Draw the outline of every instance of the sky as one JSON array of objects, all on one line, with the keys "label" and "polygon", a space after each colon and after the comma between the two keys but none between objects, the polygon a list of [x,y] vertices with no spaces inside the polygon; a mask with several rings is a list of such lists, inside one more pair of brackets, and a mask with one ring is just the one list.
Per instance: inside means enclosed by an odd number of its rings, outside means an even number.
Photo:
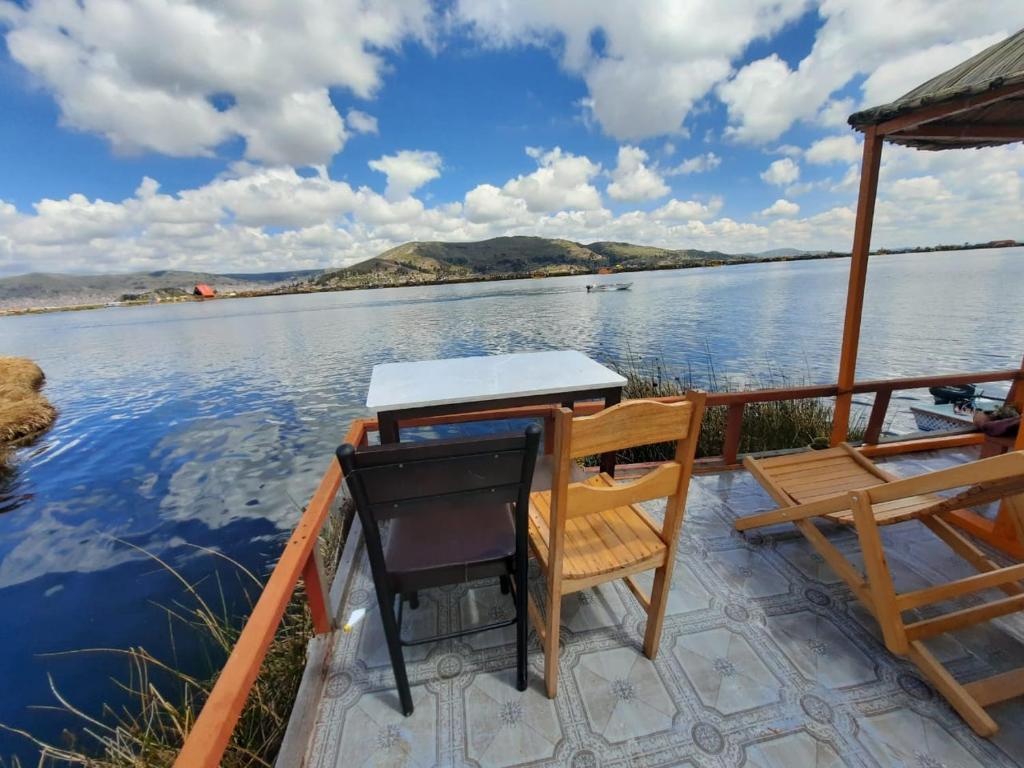
[{"label": "sky", "polygon": [[[215,2],[156,0],[0,0],[0,276],[38,271],[88,273],[167,269],[243,272],[328,268],[352,264],[409,240],[476,240],[514,234],[740,252],[785,248],[850,250],[862,140],[845,122],[851,112],[889,101],[1024,26],[1021,0],[630,0],[222,0]],[[873,248],[1024,237],[1024,145],[938,153],[885,147]]]}]

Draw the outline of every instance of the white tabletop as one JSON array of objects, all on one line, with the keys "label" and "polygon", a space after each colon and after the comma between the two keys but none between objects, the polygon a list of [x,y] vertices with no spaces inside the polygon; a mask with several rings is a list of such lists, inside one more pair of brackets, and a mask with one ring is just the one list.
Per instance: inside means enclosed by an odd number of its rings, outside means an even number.
[{"label": "white tabletop", "polygon": [[377,364],[373,369],[366,405],[376,412],[430,406],[552,394],[582,390],[621,387],[627,382],[624,377],[577,351],[566,350],[445,359],[416,362]]}]

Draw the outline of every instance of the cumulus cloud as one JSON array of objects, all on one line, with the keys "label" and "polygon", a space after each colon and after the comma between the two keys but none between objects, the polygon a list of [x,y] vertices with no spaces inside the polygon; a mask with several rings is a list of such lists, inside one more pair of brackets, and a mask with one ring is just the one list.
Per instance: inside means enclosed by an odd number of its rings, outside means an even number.
[{"label": "cumulus cloud", "polygon": [[797,204],[782,198],[778,199],[770,206],[761,211],[761,215],[766,217],[785,216],[794,216],[799,213],[801,207]]},{"label": "cumulus cloud", "polygon": [[806,0],[735,0],[719,3],[710,2],[682,3],[671,0],[638,0],[628,3],[573,2],[556,4],[547,0],[525,0],[515,3],[495,3],[490,0],[459,0],[453,16],[471,27],[477,35],[491,45],[541,45],[559,51],[562,67],[585,80],[589,94],[583,105],[605,132],[618,140],[634,140],[684,131],[684,119],[713,86],[730,75],[732,60],[740,55],[752,40],[770,35],[805,11]]},{"label": "cumulus cloud", "polygon": [[547,152],[531,146],[526,153],[536,160],[539,167],[533,173],[519,176],[504,185],[503,190],[507,195],[522,199],[530,212],[552,212],[565,209],[584,210],[598,209],[602,207],[600,194],[591,181],[601,170],[601,166],[588,158],[563,151],[559,146]]},{"label": "cumulus cloud", "polygon": [[612,181],[607,188],[607,192],[613,199],[623,201],[636,201],[656,199],[668,194],[670,190],[657,170],[647,165],[648,155],[644,150],[634,146],[621,146],[618,151],[617,167],[611,172]]},{"label": "cumulus cloud", "polygon": [[789,157],[785,157],[771,163],[765,171],[760,174],[761,177],[766,183],[777,186],[783,186],[791,184],[797,181],[800,175],[800,166]]},{"label": "cumulus cloud", "polygon": [[717,93],[728,109],[730,124],[726,135],[740,142],[763,143],[777,139],[797,121],[821,119],[824,124],[837,125],[843,111],[853,102],[831,101],[832,95],[860,76],[867,76],[862,85],[864,107],[892,100],[921,82],[949,68],[1015,30],[1010,19],[1019,18],[1018,0],[996,0],[982,4],[965,3],[960,0],[937,0],[923,7],[918,0],[831,0],[818,8],[824,22],[818,31],[811,52],[793,68],[774,53],[745,65],[729,80],[718,87]]},{"label": "cumulus cloud", "polygon": [[400,200],[406,198],[415,190],[435,179],[440,177],[442,161],[438,153],[431,151],[403,150],[393,155],[386,155],[368,163],[370,168],[387,175],[386,197],[391,200]]},{"label": "cumulus cloud", "polygon": [[651,218],[659,221],[701,221],[714,218],[722,208],[723,202],[722,197],[713,197],[707,204],[696,200],[682,200],[673,199],[651,213]]},{"label": "cumulus cloud", "polygon": [[376,117],[356,109],[350,109],[346,116],[346,121],[348,125],[354,132],[359,133],[378,134],[378,121]]},{"label": "cumulus cloud", "polygon": [[709,152],[698,155],[688,158],[673,168],[664,173],[669,176],[694,174],[706,172],[717,168],[721,162],[721,158],[713,152]]},{"label": "cumulus cloud", "polygon": [[267,0],[256,9],[245,3],[208,4],[191,1],[57,3],[53,0],[20,7],[3,4],[9,54],[55,96],[65,125],[104,136],[118,152],[150,150],[173,156],[214,155],[219,145],[235,137],[245,138],[247,158],[270,164],[304,165],[325,163],[342,148],[347,136],[343,120],[329,99],[328,88],[339,88],[363,98],[372,97],[382,84],[383,51],[397,49],[405,39],[430,39],[432,12],[428,0],[405,0],[395,3],[367,3],[356,0]]},{"label": "cumulus cloud", "polygon": [[831,136],[814,142],[806,151],[805,157],[808,162],[823,165],[838,162],[853,163],[860,159],[862,151],[861,144],[853,135]]}]

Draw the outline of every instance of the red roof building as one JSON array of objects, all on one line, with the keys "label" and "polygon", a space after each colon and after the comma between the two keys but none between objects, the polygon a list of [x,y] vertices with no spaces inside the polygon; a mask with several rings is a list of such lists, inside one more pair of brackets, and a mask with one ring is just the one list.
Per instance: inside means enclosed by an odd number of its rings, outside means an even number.
[{"label": "red roof building", "polygon": [[193,295],[205,298],[211,298],[215,297],[215,291],[207,284],[200,283],[195,285]]}]

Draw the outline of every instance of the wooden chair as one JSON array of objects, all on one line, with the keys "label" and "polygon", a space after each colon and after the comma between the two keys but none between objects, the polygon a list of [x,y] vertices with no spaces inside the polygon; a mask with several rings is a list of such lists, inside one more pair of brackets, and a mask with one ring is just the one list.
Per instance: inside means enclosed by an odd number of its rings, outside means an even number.
[{"label": "wooden chair", "polygon": [[[554,471],[551,490],[531,493],[529,537],[531,547],[547,580],[547,610],[543,617],[531,599],[529,609],[544,648],[547,696],[554,697],[557,691],[561,599],[564,595],[623,578],[648,615],[643,652],[652,659],[657,653],[672,574],[675,554],[704,406],[705,393],[690,392],[685,401],[671,404],[640,400],[624,402],[588,417],[574,418],[567,407],[555,411]],[[618,483],[605,472],[583,482],[573,482],[574,459],[620,449],[669,441],[676,443],[675,457],[637,481]],[[668,496],[664,524],[656,523],[635,503]],[[648,597],[632,578],[632,574],[655,569],[652,592]]]},{"label": "wooden chair", "polygon": [[[529,492],[540,439],[540,427],[531,424],[522,434],[357,448],[347,443],[338,448],[337,455],[361,522],[384,632],[403,712],[407,717],[414,711],[402,648],[513,625],[517,628],[517,688],[521,691],[527,688],[527,513]],[[415,610],[418,590],[498,576],[502,593],[513,592],[515,618],[467,628],[425,639],[407,640],[401,636],[403,596]],[[391,521],[386,543],[382,541],[380,523]]]},{"label": "wooden chair", "polygon": [[[951,631],[961,629],[1024,609],[1024,563],[1000,567],[944,519],[947,512],[1004,499],[1019,535],[1024,541],[1024,450],[903,479],[882,470],[845,443],[829,450],[757,460],[747,456],[744,464],[782,508],[736,520],[738,531],[792,521],[879,622],[886,647],[894,654],[908,657],[979,736],[992,736],[999,728],[983,707],[1024,694],[1024,668],[963,684],[959,683],[925,646],[923,640]],[[975,575],[909,592],[897,593],[886,560],[878,526],[918,520],[979,572]],[[923,619],[905,621],[902,613],[992,588],[999,588],[1007,597]],[[814,521],[816,517],[856,528],[863,557],[864,575],[823,534]],[[936,493],[964,489],[944,497]]]}]

